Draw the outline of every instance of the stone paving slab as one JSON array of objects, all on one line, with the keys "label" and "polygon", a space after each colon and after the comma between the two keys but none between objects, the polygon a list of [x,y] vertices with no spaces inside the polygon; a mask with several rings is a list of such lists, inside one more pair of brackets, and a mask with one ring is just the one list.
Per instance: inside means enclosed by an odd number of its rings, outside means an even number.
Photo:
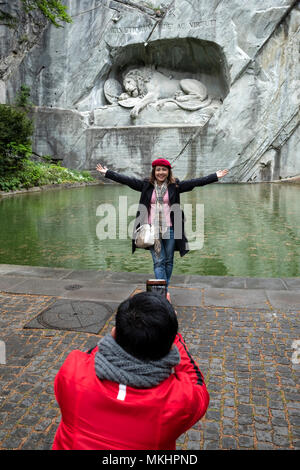
[{"label": "stone paving slab", "polygon": [[201,306],[203,302],[203,293],[201,289],[185,288],[175,288],[170,287],[169,290],[171,298],[172,303],[177,306]]},{"label": "stone paving slab", "polygon": [[275,291],[267,290],[266,293],[270,302],[274,308],[280,308],[278,309],[289,310],[300,309],[300,291]]},{"label": "stone paving slab", "polygon": [[242,289],[246,288],[246,278],[236,277],[210,276],[206,276],[188,275],[186,281],[186,286],[193,287],[197,287],[204,288],[208,287],[219,288],[235,288]]},{"label": "stone paving slab", "polygon": [[[176,306],[180,328],[190,350],[203,372],[210,396],[210,404],[206,417],[178,439],[176,448],[184,450],[215,449],[300,449],[300,406],[299,385],[300,365],[295,358],[295,341],[299,340],[299,309],[288,311],[269,309],[204,306]],[[54,377],[69,353],[74,349],[87,350],[96,345],[100,337],[109,332],[114,324],[114,313],[109,317],[99,335],[80,332],[45,329],[24,329],[25,324],[37,316],[41,312],[58,301],[58,297],[39,295],[11,294],[0,292],[0,338],[6,344],[6,365],[0,365],[0,449],[41,450],[50,449],[60,418],[59,410],[54,397],[53,386]]]},{"label": "stone paving slab", "polygon": [[278,279],[268,278],[270,279],[262,278],[247,278],[246,280],[245,278],[246,288],[249,289],[264,289],[279,290],[281,291],[286,290],[286,285],[283,279]]},{"label": "stone paving slab", "polygon": [[131,285],[123,284],[118,284],[102,283],[96,288],[87,288],[71,291],[65,291],[62,296],[64,298],[81,300],[85,300],[111,302],[118,302],[120,303],[130,295],[133,289]]},{"label": "stone paving slab", "polygon": [[244,308],[251,308],[270,309],[270,306],[268,298],[264,290],[247,289],[215,288],[207,288],[204,292],[204,304],[207,306],[216,306]]},{"label": "stone paving slab", "polygon": [[35,266],[28,266],[12,265],[0,264],[0,275],[17,276],[23,276],[27,277],[34,276],[32,277],[59,279],[63,278],[74,271],[70,269],[60,268],[54,268]]},{"label": "stone paving slab", "polygon": [[10,291],[14,292],[14,287],[15,287],[24,282],[24,277],[18,277],[12,276],[14,277],[6,276],[0,276],[0,291],[5,291],[10,292]]},{"label": "stone paving slab", "polygon": [[[12,293],[29,294],[37,294],[54,296],[58,296],[62,295],[65,291],[64,286],[61,280],[55,279],[35,278],[31,277],[27,279],[24,277],[22,281],[10,286],[7,290]],[[12,283],[21,278],[12,277]],[[70,282],[67,282],[66,285],[70,284]]]},{"label": "stone paving slab", "polygon": [[116,301],[120,302],[125,298],[129,296],[133,289],[133,285],[128,283],[117,283],[105,282],[101,279],[98,280],[94,279],[89,280],[75,279],[50,279],[34,277],[24,278],[11,276],[11,277],[0,276],[0,289],[5,292],[13,293],[57,296],[68,299],[77,299],[99,301]]},{"label": "stone paving slab", "polygon": [[300,277],[296,278],[284,278],[283,281],[289,290],[300,290]]},{"label": "stone paving slab", "polygon": [[112,274],[106,271],[84,270],[74,270],[76,271],[71,271],[69,274],[65,275],[63,279],[67,281],[71,280],[90,281],[97,281],[106,280],[110,279],[111,275]]}]

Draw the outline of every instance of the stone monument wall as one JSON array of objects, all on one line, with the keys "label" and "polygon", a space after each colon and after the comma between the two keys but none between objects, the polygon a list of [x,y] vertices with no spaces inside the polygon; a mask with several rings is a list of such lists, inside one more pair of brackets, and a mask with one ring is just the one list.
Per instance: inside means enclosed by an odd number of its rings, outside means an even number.
[{"label": "stone monument wall", "polygon": [[[183,178],[206,174],[222,168],[231,169],[224,182],[271,181],[300,175],[299,139],[299,36],[300,14],[298,2],[290,0],[250,0],[246,3],[236,0],[171,0],[167,2],[126,0],[66,0],[66,4],[74,22],[58,29],[53,26],[45,27],[45,21],[36,14],[21,20],[23,35],[2,25],[0,39],[0,101],[11,103],[21,84],[25,83],[31,88],[35,122],[34,149],[38,154],[47,154],[60,159],[69,167],[94,170],[97,161],[115,170],[138,176],[148,174],[151,160],[160,155],[174,162],[176,176]],[[8,11],[16,13],[17,0],[7,4]]]}]

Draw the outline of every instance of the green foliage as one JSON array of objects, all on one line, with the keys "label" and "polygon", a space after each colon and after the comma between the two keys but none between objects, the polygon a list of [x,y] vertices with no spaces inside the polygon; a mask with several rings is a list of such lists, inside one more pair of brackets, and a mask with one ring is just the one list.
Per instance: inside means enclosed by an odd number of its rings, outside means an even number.
[{"label": "green foliage", "polygon": [[59,164],[42,163],[26,162],[26,173],[31,176],[31,181],[36,183],[30,186],[39,185],[65,183],[80,182],[93,181],[93,178],[91,177],[89,172],[84,172],[84,176],[79,170],[73,170],[63,167]]},{"label": "green foliage", "polygon": [[47,155],[43,156],[41,156],[42,160],[47,163],[51,163],[53,159],[51,156]]},{"label": "green foliage", "polygon": [[27,86],[23,84],[22,84],[19,91],[16,96],[15,102],[15,106],[22,108],[27,111],[29,111],[33,105],[34,104],[29,101],[30,93],[30,88]]},{"label": "green foliage", "polygon": [[64,22],[71,23],[72,21],[71,17],[66,13],[67,7],[63,5],[59,0],[21,0],[25,7],[26,11],[30,11],[32,10],[39,9],[43,14],[54,26],[59,27],[63,27],[58,21]]},{"label": "green foliage", "polygon": [[20,169],[13,175],[0,176],[0,190],[5,191],[16,190],[24,188],[54,184],[81,182],[90,182],[95,181],[88,171],[81,171],[68,169],[59,165],[41,162],[36,162],[29,160],[24,161],[21,169]]},{"label": "green foliage", "polygon": [[22,109],[7,105],[0,104],[0,176],[14,172],[22,168],[22,164],[24,160],[28,159],[32,152],[31,145],[31,136],[33,132],[33,123],[27,116],[26,112]]},{"label": "green foliage", "polygon": [[36,162],[29,160],[32,154],[31,139],[33,131],[33,122],[27,115],[32,105],[29,101],[30,90],[26,85],[22,85],[13,106],[0,104],[0,190],[7,191],[49,184],[81,182],[95,181],[87,171],[82,172],[62,167],[61,164],[52,164],[52,156],[43,156],[40,162]]},{"label": "green foliage", "polygon": [[10,177],[9,179],[6,175],[6,177],[0,176],[0,190],[8,192],[9,191],[14,191],[19,189],[20,187],[20,182],[19,178],[15,177]]}]

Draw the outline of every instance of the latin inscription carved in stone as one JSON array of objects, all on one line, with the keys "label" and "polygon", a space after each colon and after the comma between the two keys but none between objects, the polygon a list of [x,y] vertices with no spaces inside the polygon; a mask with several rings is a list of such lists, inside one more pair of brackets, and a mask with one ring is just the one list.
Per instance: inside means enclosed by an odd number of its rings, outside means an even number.
[{"label": "latin inscription carved in stone", "polygon": [[[191,22],[174,24],[175,23],[163,23],[159,26],[161,30],[169,30],[176,29],[174,30],[189,29],[194,29],[202,27],[206,27],[207,28],[215,26],[216,20],[208,20],[204,21],[195,21]],[[118,27],[114,27],[110,29],[110,34],[129,34],[152,30],[153,24],[151,23],[143,25],[138,26]]]}]

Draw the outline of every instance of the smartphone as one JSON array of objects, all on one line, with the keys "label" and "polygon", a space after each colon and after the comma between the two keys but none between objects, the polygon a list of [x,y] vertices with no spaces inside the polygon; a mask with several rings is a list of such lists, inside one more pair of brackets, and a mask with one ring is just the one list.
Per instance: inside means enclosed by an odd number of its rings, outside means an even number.
[{"label": "smartphone", "polygon": [[146,281],[146,288],[147,292],[151,292],[159,294],[165,297],[167,297],[167,285],[165,280],[163,279],[150,279]]}]

